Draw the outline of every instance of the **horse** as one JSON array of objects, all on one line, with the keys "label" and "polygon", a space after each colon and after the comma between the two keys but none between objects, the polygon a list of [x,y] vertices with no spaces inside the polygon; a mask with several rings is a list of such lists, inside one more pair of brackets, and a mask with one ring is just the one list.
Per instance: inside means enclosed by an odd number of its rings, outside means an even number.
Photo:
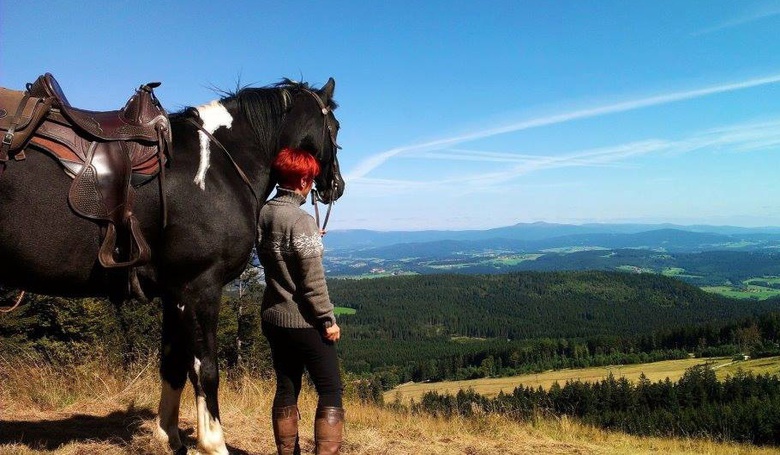
[{"label": "horse", "polygon": [[106,296],[118,301],[133,294],[162,301],[162,334],[160,360],[161,393],[154,434],[177,454],[187,451],[180,438],[178,425],[181,396],[188,377],[195,391],[197,414],[197,449],[204,454],[227,454],[218,404],[217,321],[222,289],[244,271],[256,242],[258,213],[276,184],[269,167],[276,153],[284,147],[306,149],[319,160],[322,170],[314,181],[318,201],[331,204],[342,195],[345,187],[337,160],[339,122],[333,114],[335,81],[331,78],[320,88],[287,79],[264,87],[245,87],[221,93],[219,99],[169,115],[172,138],[171,158],[164,168],[164,185],[155,184],[159,176],[135,188],[134,214],[151,249],[150,262],[127,270],[103,268],[96,259],[101,242],[101,228],[94,222],[75,214],[68,206],[67,195],[71,181],[55,158],[28,145],[23,161],[7,160],[0,174],[0,286],[41,294],[71,297]]}]

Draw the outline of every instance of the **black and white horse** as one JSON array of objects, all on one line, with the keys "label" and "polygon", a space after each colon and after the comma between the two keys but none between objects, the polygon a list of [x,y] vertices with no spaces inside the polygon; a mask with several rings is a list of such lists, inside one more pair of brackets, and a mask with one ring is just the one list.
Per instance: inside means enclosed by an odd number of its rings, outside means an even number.
[{"label": "black and white horse", "polygon": [[[197,409],[197,442],[200,453],[227,454],[221,422],[218,402],[217,323],[222,288],[244,270],[256,240],[258,212],[274,186],[269,165],[281,147],[302,148],[316,156],[323,167],[315,186],[322,202],[329,203],[339,198],[345,189],[336,158],[338,122],[333,114],[335,81],[331,78],[320,90],[288,80],[264,88],[244,88],[217,101],[170,115],[173,143],[172,159],[166,171],[164,188],[167,202],[167,225],[162,226],[160,189],[154,180],[137,188],[134,212],[152,249],[152,261],[134,270],[140,290],[148,297],[160,297],[163,304],[163,330],[160,368],[162,387],[156,434],[175,451],[187,452],[180,440],[178,424],[181,393],[188,376],[195,389]],[[26,161],[8,161],[0,177],[0,284],[47,295],[76,296],[120,295],[127,286],[126,274],[102,268],[96,260],[101,240],[100,226],[74,214],[66,201],[71,180],[51,156],[28,148]]]}]

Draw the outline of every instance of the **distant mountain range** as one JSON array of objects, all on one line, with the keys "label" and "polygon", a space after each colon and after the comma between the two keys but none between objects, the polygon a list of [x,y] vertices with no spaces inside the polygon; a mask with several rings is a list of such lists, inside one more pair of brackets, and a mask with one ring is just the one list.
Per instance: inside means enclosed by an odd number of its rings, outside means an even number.
[{"label": "distant mountain range", "polygon": [[496,248],[506,248],[536,251],[545,249],[589,246],[607,248],[639,248],[689,252],[722,249],[751,249],[780,248],[780,227],[744,228],[745,227],[694,225],[688,226],[668,224],[591,224],[573,225],[538,222],[517,224],[512,226],[485,230],[444,231],[440,230],[418,231],[391,231],[345,230],[328,232],[325,246],[330,250],[358,250],[410,244],[416,244],[415,249],[426,243],[441,242],[447,246],[473,249]]}]

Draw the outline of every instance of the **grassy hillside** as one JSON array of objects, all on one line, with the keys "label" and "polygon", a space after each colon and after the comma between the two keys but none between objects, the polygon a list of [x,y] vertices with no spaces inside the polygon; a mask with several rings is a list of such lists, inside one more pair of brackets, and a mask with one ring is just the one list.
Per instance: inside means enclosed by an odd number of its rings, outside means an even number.
[{"label": "grassy hillside", "polygon": [[624,377],[635,383],[643,373],[652,383],[668,378],[672,381],[676,381],[693,365],[710,364],[716,371],[719,378],[735,374],[738,368],[758,374],[771,374],[780,375],[780,357],[767,358],[736,362],[729,358],[713,358],[707,359],[693,358],[681,360],[673,360],[642,364],[559,370],[541,373],[499,378],[487,378],[459,381],[445,381],[434,383],[409,383],[398,386],[384,394],[386,404],[398,400],[405,404],[413,400],[418,402],[425,392],[433,391],[443,394],[454,394],[461,390],[471,389],[482,396],[495,397],[499,392],[510,393],[518,386],[542,387],[548,389],[555,381],[562,385],[567,381],[595,382],[605,380],[611,373],[616,378]]},{"label": "grassy hillside", "polygon": [[[54,367],[36,360],[13,361],[0,358],[0,455],[50,454],[55,455],[119,454],[160,455],[169,453],[150,438],[159,389],[154,362],[140,364],[123,374],[103,363],[70,367]],[[666,453],[672,454],[753,455],[776,454],[778,450],[692,439],[638,438],[582,426],[568,419],[550,420],[540,419],[530,423],[516,423],[497,416],[446,419],[395,412],[385,408],[362,404],[351,397],[346,401],[348,422],[344,455],[417,454],[637,454]],[[223,419],[229,448],[234,455],[275,454],[268,415],[272,398],[273,382],[265,379],[241,377],[223,381],[221,400]],[[302,396],[302,440],[305,450],[312,447],[312,416],[316,398],[308,388]],[[194,417],[192,391],[187,387],[180,425],[188,445],[193,445]]]}]

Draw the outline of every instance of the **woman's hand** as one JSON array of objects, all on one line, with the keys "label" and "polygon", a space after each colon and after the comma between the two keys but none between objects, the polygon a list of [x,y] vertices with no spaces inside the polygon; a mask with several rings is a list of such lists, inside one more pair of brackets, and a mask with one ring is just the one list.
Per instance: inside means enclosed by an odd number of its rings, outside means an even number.
[{"label": "woman's hand", "polygon": [[333,324],[325,329],[324,338],[327,340],[335,342],[340,339],[340,328],[337,323],[333,323]]}]

